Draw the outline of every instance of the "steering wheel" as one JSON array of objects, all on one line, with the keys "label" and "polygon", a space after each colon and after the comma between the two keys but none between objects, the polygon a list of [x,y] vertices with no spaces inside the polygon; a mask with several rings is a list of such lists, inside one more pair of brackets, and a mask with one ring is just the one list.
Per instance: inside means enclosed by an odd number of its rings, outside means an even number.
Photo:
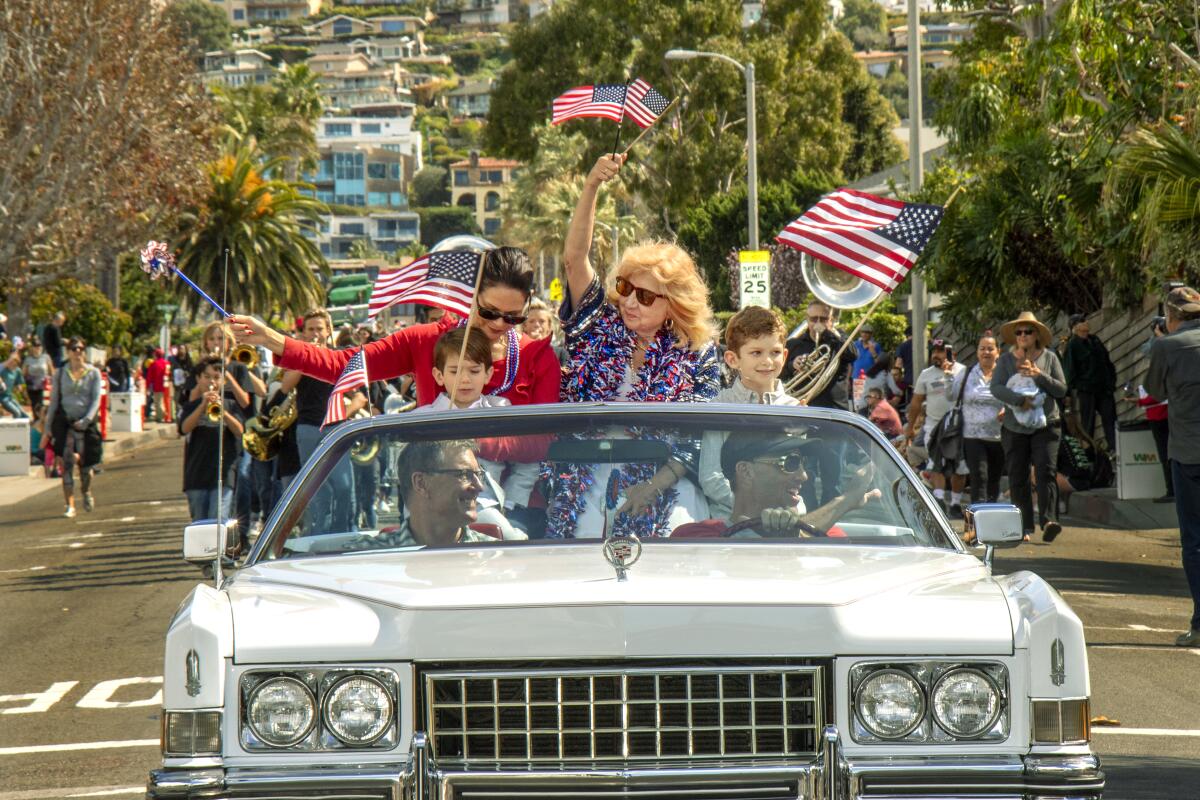
[{"label": "steering wheel", "polygon": [[[720,535],[724,538],[728,538],[743,530],[758,528],[762,523],[762,517],[758,516],[744,520],[729,527]],[[796,520],[795,523],[801,530],[813,537],[820,538],[826,537],[827,533],[819,530],[803,520]]]}]

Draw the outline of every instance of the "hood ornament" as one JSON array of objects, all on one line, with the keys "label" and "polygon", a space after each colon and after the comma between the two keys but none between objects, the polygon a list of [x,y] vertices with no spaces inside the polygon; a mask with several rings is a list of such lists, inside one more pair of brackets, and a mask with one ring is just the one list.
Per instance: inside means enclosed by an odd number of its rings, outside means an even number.
[{"label": "hood ornament", "polygon": [[1052,683],[1056,686],[1062,686],[1065,682],[1065,651],[1062,638],[1056,638],[1051,645],[1051,667],[1050,676]]},{"label": "hood ornament", "polygon": [[199,657],[195,649],[190,649],[185,658],[185,672],[186,676],[185,687],[188,695],[194,697],[199,695],[201,691],[200,668]]},{"label": "hood ornament", "polygon": [[616,571],[618,581],[626,581],[628,569],[639,560],[642,552],[642,545],[640,539],[635,535],[629,534],[610,537],[603,543],[603,553],[606,560]]}]

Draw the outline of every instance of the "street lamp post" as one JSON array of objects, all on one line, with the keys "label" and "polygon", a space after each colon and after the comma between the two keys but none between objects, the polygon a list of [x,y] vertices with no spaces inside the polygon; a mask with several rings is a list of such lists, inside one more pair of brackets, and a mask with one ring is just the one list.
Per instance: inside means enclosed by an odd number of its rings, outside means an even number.
[{"label": "street lamp post", "polygon": [[756,121],[755,80],[755,68],[753,62],[748,62],[744,65],[736,60],[721,53],[680,49],[672,49],[665,53],[666,60],[687,60],[704,57],[718,59],[733,65],[741,71],[745,79],[746,89],[748,165],[748,178],[749,250],[759,250],[758,188],[757,183],[757,144]]}]

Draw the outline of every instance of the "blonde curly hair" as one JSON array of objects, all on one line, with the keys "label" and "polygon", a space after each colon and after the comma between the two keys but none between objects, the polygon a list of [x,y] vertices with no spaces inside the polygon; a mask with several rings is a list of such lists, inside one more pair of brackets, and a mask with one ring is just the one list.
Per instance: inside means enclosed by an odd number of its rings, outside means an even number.
[{"label": "blonde curly hair", "polygon": [[616,293],[615,284],[618,277],[630,280],[641,274],[650,275],[662,285],[668,301],[667,319],[675,334],[678,348],[699,351],[713,343],[714,323],[710,305],[708,288],[692,257],[677,245],[657,241],[638,244],[626,250],[619,265],[609,276],[606,295],[609,302],[618,307],[622,298]]}]

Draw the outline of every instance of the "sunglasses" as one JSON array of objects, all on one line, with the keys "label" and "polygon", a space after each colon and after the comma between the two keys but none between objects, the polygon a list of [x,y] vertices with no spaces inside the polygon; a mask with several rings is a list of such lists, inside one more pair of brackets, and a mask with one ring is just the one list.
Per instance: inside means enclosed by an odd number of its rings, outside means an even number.
[{"label": "sunglasses", "polygon": [[454,475],[461,483],[467,483],[475,481],[481,484],[485,483],[486,472],[482,469],[438,469],[436,470],[424,470],[428,473]]},{"label": "sunglasses", "polygon": [[75,346],[69,348],[69,352],[85,352],[85,348],[81,346]]},{"label": "sunglasses", "polygon": [[800,452],[792,452],[776,458],[762,459],[756,459],[755,463],[767,464],[775,467],[787,474],[794,474],[800,471],[803,466],[803,460]]},{"label": "sunglasses", "polygon": [[1032,336],[1037,332],[1033,329],[1017,329],[1013,331],[1015,336]]},{"label": "sunglasses", "polygon": [[481,318],[488,321],[502,320],[507,324],[516,326],[525,322],[528,316],[522,314],[515,314],[502,312],[477,304],[476,311]]},{"label": "sunglasses", "polygon": [[638,303],[643,306],[652,306],[656,300],[660,298],[666,299],[667,295],[663,294],[659,294],[647,289],[635,286],[623,277],[617,277],[615,284],[615,288],[618,294],[622,297],[627,297],[631,294],[635,294]]}]

